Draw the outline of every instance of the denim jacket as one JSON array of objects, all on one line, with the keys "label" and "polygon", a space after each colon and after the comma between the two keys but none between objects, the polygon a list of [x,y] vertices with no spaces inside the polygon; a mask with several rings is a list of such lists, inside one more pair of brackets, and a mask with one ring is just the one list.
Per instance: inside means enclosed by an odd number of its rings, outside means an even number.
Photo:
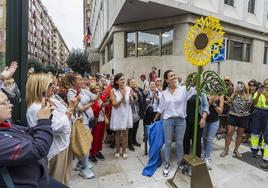
[{"label": "denim jacket", "polygon": [[209,114],[209,108],[207,96],[206,94],[202,92],[199,97],[199,98],[201,102],[199,108],[199,112],[202,117],[204,111],[205,112],[208,114]]}]

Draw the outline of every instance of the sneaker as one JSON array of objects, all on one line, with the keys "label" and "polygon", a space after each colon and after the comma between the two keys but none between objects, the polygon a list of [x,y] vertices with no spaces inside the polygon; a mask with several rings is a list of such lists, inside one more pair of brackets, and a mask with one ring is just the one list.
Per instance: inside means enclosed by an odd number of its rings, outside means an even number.
[{"label": "sneaker", "polygon": [[133,142],[133,145],[137,147],[141,147],[141,144],[137,142]]},{"label": "sneaker", "polygon": [[125,161],[128,157],[127,153],[123,153],[123,159],[125,159]]},{"label": "sneaker", "polygon": [[87,168],[92,169],[93,168],[92,164],[88,161],[88,165]]},{"label": "sneaker", "polygon": [[163,176],[166,177],[167,177],[171,168],[170,169],[170,164],[167,162],[166,162],[163,167]]},{"label": "sneaker", "polygon": [[98,160],[97,159],[95,156],[89,156],[90,161],[94,163],[97,163]]},{"label": "sneaker", "polygon": [[208,170],[212,170],[212,168],[211,159],[205,158],[204,161],[208,169]]},{"label": "sneaker", "polygon": [[130,151],[135,151],[135,149],[133,145],[131,144],[129,144],[128,147]]},{"label": "sneaker", "polygon": [[241,158],[242,156],[242,155],[238,150],[234,150],[233,153],[237,156],[235,157]]},{"label": "sneaker", "polygon": [[184,162],[186,161],[182,161],[177,163],[178,167],[182,172],[184,168],[185,170],[185,166],[188,165]]},{"label": "sneaker", "polygon": [[263,163],[261,165],[262,168],[266,170],[268,170],[268,161],[264,161],[263,159]]},{"label": "sneaker", "polygon": [[119,159],[120,158],[120,154],[118,153],[116,153],[115,156],[116,159]]},{"label": "sneaker", "polygon": [[186,165],[183,171],[185,173],[182,173],[191,177],[192,173],[192,167],[188,165]]},{"label": "sneaker", "polygon": [[99,152],[96,156],[96,158],[102,161],[106,159],[105,158],[101,152]]},{"label": "sneaker", "polygon": [[94,178],[94,173],[88,168],[84,168],[86,169],[82,169],[79,174],[80,176],[86,179],[90,179]]},{"label": "sneaker", "polygon": [[82,164],[78,162],[76,165],[75,169],[73,170],[77,171],[81,171],[82,167]]}]

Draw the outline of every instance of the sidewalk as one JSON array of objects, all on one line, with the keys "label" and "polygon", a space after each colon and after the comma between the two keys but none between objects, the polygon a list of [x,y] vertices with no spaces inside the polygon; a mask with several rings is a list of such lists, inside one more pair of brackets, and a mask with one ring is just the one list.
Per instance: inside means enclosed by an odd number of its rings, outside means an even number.
[{"label": "sidewalk", "polygon": [[[138,135],[139,135],[138,141],[143,144],[141,148],[135,147],[135,152],[128,151],[129,158],[126,161],[121,158],[118,160],[115,159],[113,149],[109,148],[108,145],[104,145],[103,153],[106,158],[106,161],[98,161],[98,163],[94,165],[93,169],[96,177],[94,179],[86,180],[80,177],[77,172],[74,172],[71,181],[70,188],[88,188],[86,187],[95,188],[166,188],[170,187],[166,184],[166,180],[171,178],[174,174],[176,169],[175,148],[172,146],[172,166],[171,171],[168,177],[163,177],[162,172],[162,167],[157,169],[153,177],[146,177],[141,175],[142,171],[148,160],[148,156],[144,156],[144,144],[142,141],[142,126],[140,126]],[[213,166],[211,171],[209,171],[214,188],[251,188],[255,187],[260,188],[268,188],[268,173],[254,167],[232,157],[232,154],[234,143],[232,143],[229,155],[222,159],[219,155],[224,147],[224,139],[219,140],[221,141],[216,140],[213,150],[212,159]],[[249,148],[241,145],[240,152],[244,152],[249,151]]]}]

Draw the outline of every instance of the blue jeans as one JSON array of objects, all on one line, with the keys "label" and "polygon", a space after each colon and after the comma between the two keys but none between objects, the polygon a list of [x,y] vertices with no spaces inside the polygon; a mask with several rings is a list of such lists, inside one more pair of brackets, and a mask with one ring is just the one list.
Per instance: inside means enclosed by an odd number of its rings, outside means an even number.
[{"label": "blue jeans", "polygon": [[219,121],[214,121],[216,122],[207,123],[203,130],[203,136],[204,152],[204,158],[208,158],[209,160],[210,156],[212,149],[213,145],[213,141],[217,133],[217,131],[219,127]]},{"label": "blue jeans", "polygon": [[88,154],[82,158],[82,169],[84,169],[88,167],[88,162],[89,164],[88,160],[89,154]]},{"label": "blue jeans", "polygon": [[176,144],[176,152],[177,160],[180,162],[182,160],[184,152],[183,151],[183,140],[186,128],[186,122],[185,118],[177,117],[171,117],[173,118],[165,119],[163,122],[164,131],[165,141],[164,152],[165,156],[165,160],[166,162],[170,162],[171,149],[172,139],[174,130],[175,128]]}]

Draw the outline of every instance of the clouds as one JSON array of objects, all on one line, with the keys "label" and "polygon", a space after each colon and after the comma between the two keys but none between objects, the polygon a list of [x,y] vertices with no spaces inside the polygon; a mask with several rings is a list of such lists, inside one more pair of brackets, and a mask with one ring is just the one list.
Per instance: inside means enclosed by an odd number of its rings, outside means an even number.
[{"label": "clouds", "polygon": [[48,10],[48,14],[51,16],[53,21],[57,27],[65,41],[67,45],[70,50],[73,48],[82,48],[83,46],[83,0],[42,0],[42,2],[47,9]]}]

